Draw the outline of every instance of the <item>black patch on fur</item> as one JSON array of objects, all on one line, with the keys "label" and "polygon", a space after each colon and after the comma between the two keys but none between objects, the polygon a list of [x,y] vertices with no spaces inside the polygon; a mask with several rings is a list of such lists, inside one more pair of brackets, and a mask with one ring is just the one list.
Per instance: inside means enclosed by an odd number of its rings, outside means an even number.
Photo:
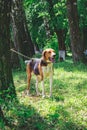
[{"label": "black patch on fur", "polygon": [[47,62],[46,61],[42,59],[39,59],[35,58],[37,59],[32,59],[28,61],[25,61],[25,63],[29,64],[31,69],[34,73],[35,75],[39,75],[40,73],[39,72],[38,65],[40,64],[42,66],[47,66]]}]

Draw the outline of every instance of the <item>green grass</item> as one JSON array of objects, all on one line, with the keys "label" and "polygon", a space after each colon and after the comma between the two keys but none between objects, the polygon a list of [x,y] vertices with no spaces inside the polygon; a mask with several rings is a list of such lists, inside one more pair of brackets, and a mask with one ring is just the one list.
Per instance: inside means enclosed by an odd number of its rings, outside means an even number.
[{"label": "green grass", "polygon": [[[5,113],[7,118],[8,118],[10,123],[14,125],[11,128],[11,130],[60,130],[87,130],[87,66],[81,63],[74,65],[71,60],[67,60],[64,62],[57,63],[53,66],[55,67],[54,72],[53,91],[53,96],[54,97],[50,98],[47,97],[43,99],[41,96],[37,97],[36,95],[35,88],[35,76],[32,77],[31,86],[31,96],[29,97],[24,94],[25,89],[26,91],[27,83],[26,76],[26,72],[16,71],[13,72],[15,85],[17,94],[18,102],[13,101],[15,102],[9,104],[9,107],[8,112]],[[47,80],[46,81],[45,85],[45,89],[47,96],[49,93],[49,84]],[[39,89],[41,92],[41,85],[39,82]],[[6,130],[8,129],[6,126]]]}]

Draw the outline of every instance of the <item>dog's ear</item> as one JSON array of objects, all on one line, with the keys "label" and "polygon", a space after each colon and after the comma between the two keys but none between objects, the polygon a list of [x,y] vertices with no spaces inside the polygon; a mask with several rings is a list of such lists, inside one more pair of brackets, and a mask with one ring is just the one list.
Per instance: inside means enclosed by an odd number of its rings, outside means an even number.
[{"label": "dog's ear", "polygon": [[45,59],[46,51],[45,49],[42,53],[42,55]]}]

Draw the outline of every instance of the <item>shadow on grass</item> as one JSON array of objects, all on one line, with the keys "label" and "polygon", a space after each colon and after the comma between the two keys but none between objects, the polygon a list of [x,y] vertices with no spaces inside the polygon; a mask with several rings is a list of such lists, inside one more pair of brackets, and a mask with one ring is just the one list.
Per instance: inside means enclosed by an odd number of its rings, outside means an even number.
[{"label": "shadow on grass", "polygon": [[10,111],[11,114],[10,117],[7,117],[9,121],[10,127],[11,125],[11,129],[16,130],[46,130],[48,127],[48,125],[43,117],[41,117],[39,113],[35,110],[35,108],[30,105],[28,106],[26,106],[22,104],[16,103],[15,106],[12,107]]},{"label": "shadow on grass", "polygon": [[10,117],[8,117],[9,122],[11,127],[10,129],[17,130],[87,130],[87,128],[85,128],[85,127],[81,125],[77,125],[78,123],[73,121],[72,117],[71,119],[69,113],[66,111],[64,107],[60,105],[58,106],[52,106],[49,111],[50,111],[50,115],[49,113],[46,117],[42,117],[39,112],[38,113],[36,109],[35,111],[35,108],[30,105],[28,106],[22,105],[24,104],[15,103],[15,107],[14,104],[10,111],[9,114],[10,112]]}]

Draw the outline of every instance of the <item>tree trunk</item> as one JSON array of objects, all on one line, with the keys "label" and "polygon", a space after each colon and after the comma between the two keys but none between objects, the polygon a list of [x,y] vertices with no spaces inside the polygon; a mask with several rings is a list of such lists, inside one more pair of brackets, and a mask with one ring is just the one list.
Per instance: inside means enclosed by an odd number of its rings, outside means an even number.
[{"label": "tree trunk", "polygon": [[87,26],[84,26],[83,29],[83,39],[84,51],[87,50]]},{"label": "tree trunk", "polygon": [[10,89],[10,93],[15,93],[15,91],[13,81],[11,68],[10,63],[10,26],[9,28],[10,22],[10,17],[11,1],[9,0],[10,1],[2,0],[1,0],[0,9],[1,7],[0,18],[0,26],[1,24],[0,29],[0,78],[1,84],[0,89],[6,90],[4,89]]},{"label": "tree trunk", "polygon": [[[20,65],[19,58],[17,54],[13,52],[11,52],[11,66],[13,69],[18,68],[22,67]],[[11,39],[10,49],[11,48],[15,48],[14,43]]]},{"label": "tree trunk", "polygon": [[4,119],[3,111],[2,110],[0,105],[0,118],[3,119]]},{"label": "tree trunk", "polygon": [[[55,33],[56,33],[58,42],[59,50],[62,50],[64,53],[65,55],[66,50],[65,45],[65,38],[66,34],[64,30],[62,28],[60,29],[58,28],[57,19],[55,15],[55,13],[53,7],[53,1],[51,0],[47,0],[47,1],[49,4],[49,12],[51,19],[52,20]],[[62,58],[62,54],[60,58],[59,56],[59,60],[61,57],[61,60],[65,60],[65,58],[64,57],[66,56],[63,56]],[[59,55],[60,55],[60,54],[59,53]]]},{"label": "tree trunk", "polygon": [[83,48],[84,54],[84,63],[87,63],[87,26],[84,26],[82,30],[82,34],[83,46],[84,50]]},{"label": "tree trunk", "polygon": [[71,43],[72,51],[73,61],[76,62],[83,60],[83,48],[80,34],[79,25],[78,13],[77,8],[77,0],[72,0],[74,1],[67,0],[67,7],[68,17],[70,29],[70,35]]},{"label": "tree trunk", "polygon": [[56,30],[56,34],[58,38],[59,48],[59,61],[61,61],[65,60],[66,50],[65,42],[66,32],[64,29],[58,29],[60,30]]},{"label": "tree trunk", "polygon": [[[12,72],[10,64],[10,25],[9,27],[10,23],[10,14],[11,4],[11,0],[7,1],[9,0],[5,1],[7,0],[0,0],[0,101],[6,98],[6,102],[9,97],[10,96],[12,100],[12,96],[14,99],[15,94],[16,96],[15,89],[12,76]],[[1,108],[1,105],[0,107],[0,117],[4,118],[3,112]]]},{"label": "tree trunk", "polygon": [[[30,57],[34,55],[35,54],[34,50],[34,46],[31,39],[30,35],[28,31],[28,26],[27,28],[25,13],[23,9],[23,1],[21,0],[13,0],[12,9],[12,14],[11,12],[12,16],[11,14],[12,18],[12,25],[13,31],[14,45],[17,50],[25,55],[29,56]],[[24,57],[23,59],[25,59]]]},{"label": "tree trunk", "polygon": [[51,33],[48,20],[47,16],[44,16],[43,19],[45,28],[46,34],[47,39],[49,40],[51,37]]}]

